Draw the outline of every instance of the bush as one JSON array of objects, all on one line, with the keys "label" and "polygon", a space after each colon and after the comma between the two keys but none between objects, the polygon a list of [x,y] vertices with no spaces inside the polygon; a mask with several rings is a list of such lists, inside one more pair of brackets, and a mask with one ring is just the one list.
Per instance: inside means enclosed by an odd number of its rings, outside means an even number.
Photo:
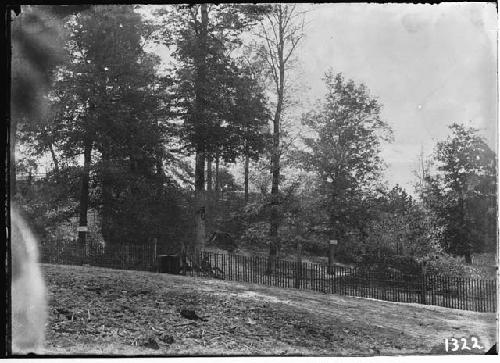
[{"label": "bush", "polygon": [[422,273],[422,268],[420,263],[414,258],[410,256],[403,256],[386,253],[381,255],[367,254],[363,255],[361,265],[362,267],[371,271],[382,272],[381,273],[395,271],[409,275],[417,275]]},{"label": "bush", "polygon": [[240,247],[246,247],[253,250],[256,249],[262,250],[268,248],[269,232],[269,224],[266,220],[262,222],[259,222],[250,224],[244,232],[241,237],[241,242]]},{"label": "bush", "polygon": [[238,246],[233,236],[229,233],[217,230],[211,234],[208,240],[207,245],[217,247],[225,250],[231,253],[235,251],[238,247]]},{"label": "bush", "polygon": [[312,255],[319,256],[328,256],[329,247],[327,242],[320,239],[309,239],[303,242],[303,251]]},{"label": "bush", "polygon": [[445,253],[438,254],[430,254],[421,259],[420,261],[424,267],[426,274],[431,275],[443,275],[453,277],[465,277],[466,273],[465,263],[463,258],[455,257],[449,255]]},{"label": "bush", "polygon": [[346,241],[339,240],[336,252],[335,258],[339,261],[345,263],[353,263],[358,264],[362,263],[363,255],[365,250],[365,246],[359,237],[353,235],[346,237]]}]

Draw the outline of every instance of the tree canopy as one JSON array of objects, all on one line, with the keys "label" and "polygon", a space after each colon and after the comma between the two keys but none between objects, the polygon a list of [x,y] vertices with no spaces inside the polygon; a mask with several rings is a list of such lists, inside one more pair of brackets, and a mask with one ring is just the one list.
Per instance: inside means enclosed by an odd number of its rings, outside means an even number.
[{"label": "tree canopy", "polygon": [[303,124],[311,128],[316,136],[303,139],[308,150],[302,153],[302,163],[305,168],[316,173],[321,181],[320,192],[324,197],[324,205],[329,211],[333,230],[338,234],[347,233],[349,229],[362,227],[359,223],[369,210],[366,204],[369,200],[370,190],[375,190],[384,164],[380,155],[382,141],[391,141],[391,128],[380,117],[381,106],[375,98],[371,97],[366,86],[344,78],[342,74],[329,71],[325,76],[327,91],[325,98],[316,108],[303,116]]},{"label": "tree canopy", "polygon": [[424,196],[424,201],[438,216],[445,230],[443,238],[443,245],[447,252],[457,255],[464,256],[469,263],[473,252],[495,251],[496,246],[497,215],[496,196],[497,185],[496,178],[497,172],[496,168],[497,162],[495,154],[478,134],[476,129],[455,123],[450,126],[451,135],[445,140],[437,143],[434,156],[437,166],[437,174],[428,176]]}]

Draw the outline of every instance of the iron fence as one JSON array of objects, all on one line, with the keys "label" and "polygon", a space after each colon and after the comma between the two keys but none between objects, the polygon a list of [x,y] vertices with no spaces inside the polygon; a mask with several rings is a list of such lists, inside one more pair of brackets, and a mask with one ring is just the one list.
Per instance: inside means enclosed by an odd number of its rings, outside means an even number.
[{"label": "iron fence", "polygon": [[[480,312],[496,312],[497,281],[435,275],[410,275],[397,272],[375,272],[357,267],[329,266],[322,264],[272,259],[265,257],[215,253],[204,251],[198,256],[188,255],[182,256],[176,265],[180,267],[178,273],[190,276],[200,276],[279,287],[318,291],[328,294],[336,294],[378,299],[387,301],[433,305]],[[82,264],[121,269],[158,271],[156,249],[154,245],[124,245],[105,248],[97,243],[89,242],[85,248],[80,247],[76,241],[62,243],[57,242],[41,246],[41,263]]]}]

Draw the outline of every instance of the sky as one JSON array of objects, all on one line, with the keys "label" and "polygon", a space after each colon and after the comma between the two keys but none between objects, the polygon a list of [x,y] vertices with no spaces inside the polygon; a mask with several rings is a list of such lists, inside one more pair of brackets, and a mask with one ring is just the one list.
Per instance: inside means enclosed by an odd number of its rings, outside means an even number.
[{"label": "sky", "polygon": [[305,85],[303,92],[308,95],[301,98],[310,102],[322,95],[325,90],[321,79],[325,71],[330,67],[357,82],[363,82],[383,106],[382,117],[394,129],[394,142],[389,145],[384,145],[382,154],[388,167],[384,177],[392,184],[400,184],[411,191],[415,178],[411,172],[416,168],[418,155],[422,149],[425,155],[431,154],[437,141],[445,140],[449,134],[447,126],[454,122],[462,123],[477,128],[492,149],[497,149],[497,21],[495,5],[491,3],[450,3],[437,5],[391,4],[354,4],[326,4],[310,6],[306,36],[299,51],[301,83]]},{"label": "sky", "polygon": [[[394,130],[394,142],[383,145],[382,154],[387,167],[384,177],[390,186],[398,183],[412,193],[415,180],[414,172],[421,151],[427,156],[432,153],[437,142],[447,138],[450,124],[456,122],[477,128],[492,149],[497,149],[497,17],[494,3],[448,3],[435,5],[423,4],[369,4],[346,3],[342,4],[305,4],[299,5],[307,10],[305,36],[297,50],[297,63],[288,76],[294,81],[296,99],[300,100],[292,115],[292,122],[300,126],[300,114],[309,110],[325,91],[323,76],[328,69],[343,73],[345,77],[366,84],[371,96],[377,98],[383,106],[381,116]],[[158,53],[168,62],[168,51],[159,49]]]}]

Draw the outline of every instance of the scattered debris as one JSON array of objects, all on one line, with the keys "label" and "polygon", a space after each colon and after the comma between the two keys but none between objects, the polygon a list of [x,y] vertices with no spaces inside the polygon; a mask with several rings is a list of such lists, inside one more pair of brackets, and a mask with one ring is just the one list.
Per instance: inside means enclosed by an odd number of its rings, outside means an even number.
[{"label": "scattered debris", "polygon": [[485,351],[495,343],[495,315],[440,308],[399,304],[295,290],[291,290],[206,279],[135,271],[110,270],[102,268],[43,264],[43,269],[51,296],[47,332],[47,352],[54,354],[152,354],[152,349],[166,355],[294,355],[372,355],[429,353],[430,348],[444,336],[479,336]]}]

